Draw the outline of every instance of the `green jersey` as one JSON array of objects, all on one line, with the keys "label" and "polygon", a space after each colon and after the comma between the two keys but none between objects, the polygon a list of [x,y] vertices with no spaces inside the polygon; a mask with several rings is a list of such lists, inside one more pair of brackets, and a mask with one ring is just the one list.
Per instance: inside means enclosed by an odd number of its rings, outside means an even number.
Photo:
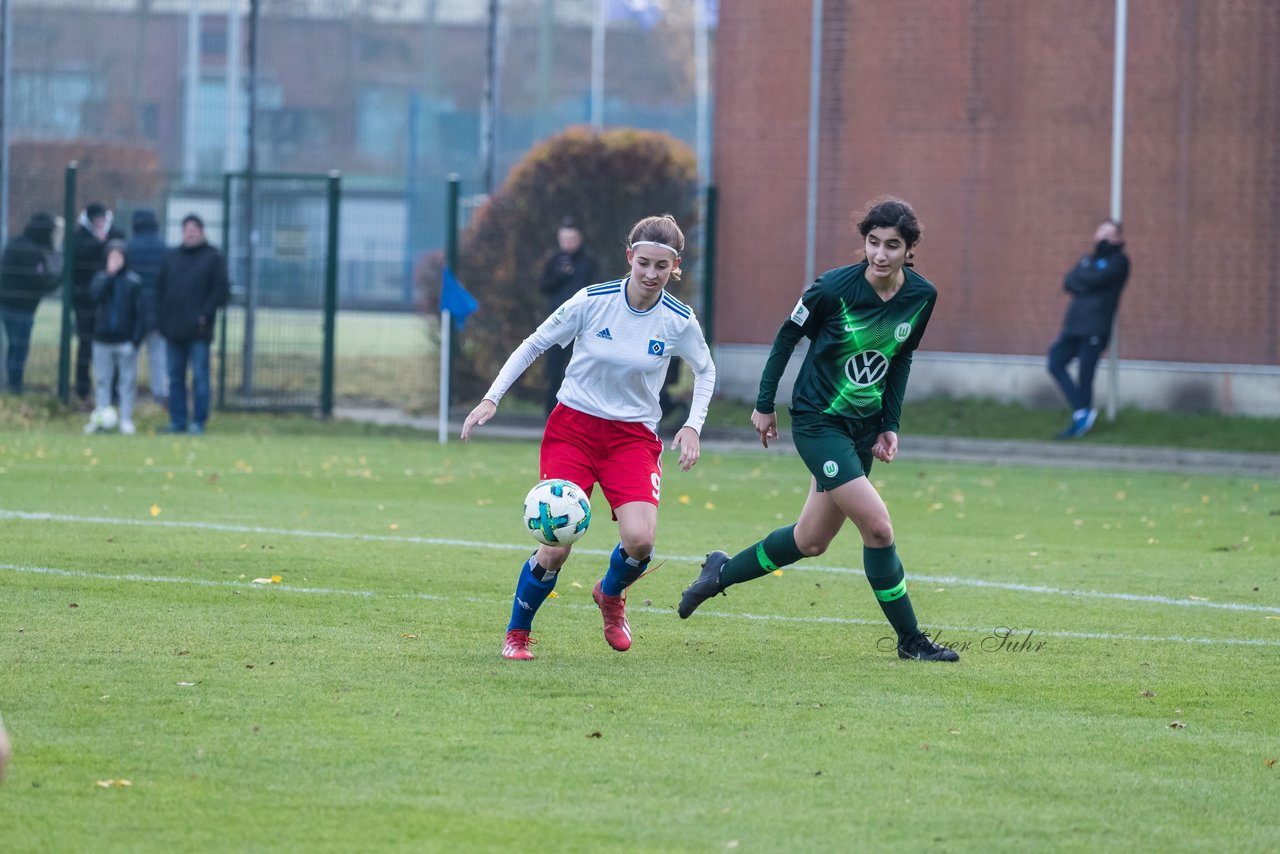
[{"label": "green jersey", "polygon": [[906,280],[894,296],[884,301],[865,278],[866,262],[826,271],[806,289],[790,315],[779,330],[762,375],[756,409],[763,413],[773,412],[779,380],[801,336],[812,342],[793,387],[791,411],[797,414],[822,414],[859,420],[881,415],[879,432],[897,432],[913,352],[920,343],[937,299],[936,286],[909,268],[902,267]]}]

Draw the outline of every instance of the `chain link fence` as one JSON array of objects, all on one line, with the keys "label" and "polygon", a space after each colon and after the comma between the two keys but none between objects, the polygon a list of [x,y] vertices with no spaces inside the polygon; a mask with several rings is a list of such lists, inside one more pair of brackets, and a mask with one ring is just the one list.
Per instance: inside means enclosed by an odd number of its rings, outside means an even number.
[{"label": "chain link fence", "polygon": [[[429,415],[437,407],[439,323],[415,282],[414,270],[445,245],[448,175],[460,176],[466,214],[535,143],[572,125],[630,126],[665,131],[693,145],[699,124],[692,9],[678,2],[608,2],[599,21],[596,0],[501,0],[496,27],[489,28],[488,4],[467,0],[10,0],[13,38],[10,66],[8,237],[16,239],[36,212],[65,217],[63,173],[68,161],[80,164],[72,221],[91,200],[110,209],[127,237],[134,210],[155,209],[168,244],[178,245],[181,217],[195,211],[205,220],[210,241],[228,251],[233,294],[226,316],[226,349],[215,348],[213,369],[227,406],[313,407],[323,378],[324,182],[331,169],[343,174],[338,226],[333,394],[336,406],[394,406]],[[55,292],[37,304],[24,380],[27,391],[56,391],[61,307]],[[224,200],[224,175],[244,173],[251,161],[262,179],[249,206],[240,179],[230,179]],[[491,46],[497,78],[486,101]],[[140,390],[149,385],[144,356]]]}]

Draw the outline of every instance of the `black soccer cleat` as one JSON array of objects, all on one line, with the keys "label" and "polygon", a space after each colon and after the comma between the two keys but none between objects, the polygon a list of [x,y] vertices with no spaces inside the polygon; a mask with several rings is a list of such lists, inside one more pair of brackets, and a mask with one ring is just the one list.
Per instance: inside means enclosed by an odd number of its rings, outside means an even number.
[{"label": "black soccer cleat", "polygon": [[959,660],[959,655],[955,650],[939,645],[932,640],[923,632],[918,631],[914,634],[899,641],[897,649],[899,658],[903,659],[927,661],[944,661],[951,662]]},{"label": "black soccer cleat", "polygon": [[678,608],[678,613],[681,619],[686,619],[706,600],[724,592],[724,586],[719,579],[720,571],[730,558],[726,552],[717,550],[708,554],[699,576],[683,593]]}]

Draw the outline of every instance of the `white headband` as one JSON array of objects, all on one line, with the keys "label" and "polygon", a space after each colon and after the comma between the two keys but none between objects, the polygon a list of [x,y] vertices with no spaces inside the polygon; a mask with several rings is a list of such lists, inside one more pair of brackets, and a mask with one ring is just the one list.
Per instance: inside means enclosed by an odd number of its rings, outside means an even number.
[{"label": "white headband", "polygon": [[648,240],[639,240],[631,244],[631,248],[633,249],[638,246],[644,244],[656,246],[670,251],[677,259],[680,255],[679,251],[667,244],[661,242]]}]

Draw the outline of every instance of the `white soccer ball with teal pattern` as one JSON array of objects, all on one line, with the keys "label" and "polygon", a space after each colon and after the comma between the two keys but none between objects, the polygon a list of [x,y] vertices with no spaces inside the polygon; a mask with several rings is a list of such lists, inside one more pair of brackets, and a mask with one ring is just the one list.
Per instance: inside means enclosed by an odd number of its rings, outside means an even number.
[{"label": "white soccer ball with teal pattern", "polygon": [[531,535],[541,543],[553,546],[562,546],[574,543],[586,533],[591,520],[591,510],[587,494],[579,487],[570,481],[561,479],[539,481],[529,492],[524,502],[524,525]]}]

